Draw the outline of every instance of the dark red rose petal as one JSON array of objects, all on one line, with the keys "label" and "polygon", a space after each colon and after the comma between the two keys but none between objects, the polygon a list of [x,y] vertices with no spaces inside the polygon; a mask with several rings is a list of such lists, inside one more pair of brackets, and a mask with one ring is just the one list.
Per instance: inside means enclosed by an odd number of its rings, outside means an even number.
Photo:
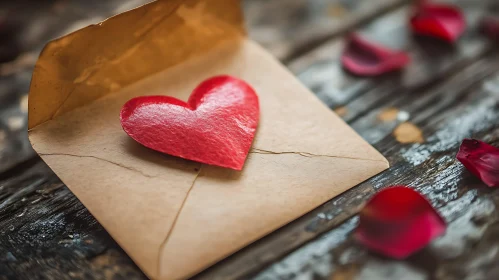
[{"label": "dark red rose petal", "polygon": [[497,40],[499,40],[499,18],[495,17],[487,17],[483,19],[482,24],[482,29],[485,34],[492,39]]},{"label": "dark red rose petal", "polygon": [[443,219],[425,198],[421,194],[410,188],[403,186],[394,186],[382,190],[373,196],[360,212],[360,222],[355,234],[356,239],[370,249],[387,256],[399,259],[405,258],[426,246],[431,241],[445,232],[446,228],[446,224]]},{"label": "dark red rose petal", "polygon": [[433,4],[428,1],[423,1],[418,5],[416,6],[416,10],[410,21],[411,29],[415,34],[437,38],[451,43],[456,41],[463,33],[466,27],[466,22],[461,10],[457,7],[451,5],[441,4]]},{"label": "dark red rose petal", "polygon": [[482,180],[488,187],[499,187],[499,149],[495,147],[478,140],[472,139],[465,139],[462,143],[456,158],[473,174]]},{"label": "dark red rose petal", "polygon": [[401,69],[407,65],[410,61],[409,57],[405,52],[392,50],[380,45],[369,42],[358,35],[353,34],[350,38],[341,58],[343,66],[349,71],[356,75],[367,76],[375,76]]}]

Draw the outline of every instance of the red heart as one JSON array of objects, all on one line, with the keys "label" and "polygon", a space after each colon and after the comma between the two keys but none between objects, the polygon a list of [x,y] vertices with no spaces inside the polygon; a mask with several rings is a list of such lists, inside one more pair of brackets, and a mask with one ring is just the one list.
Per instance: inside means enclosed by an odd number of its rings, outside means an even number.
[{"label": "red heart", "polygon": [[120,116],[122,126],[125,132],[136,141],[149,148],[171,155],[207,164],[241,170],[243,166],[252,143],[259,119],[259,105],[258,98],[255,92],[245,81],[225,75],[213,77],[201,83],[192,93],[187,103],[173,97],[165,96],[149,96],[137,97],[130,100],[123,106]]}]

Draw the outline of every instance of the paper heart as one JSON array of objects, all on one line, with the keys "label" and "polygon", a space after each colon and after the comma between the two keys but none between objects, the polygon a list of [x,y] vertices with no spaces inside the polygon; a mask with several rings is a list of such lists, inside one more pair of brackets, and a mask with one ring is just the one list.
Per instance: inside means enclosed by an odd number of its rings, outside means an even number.
[{"label": "paper heart", "polygon": [[466,21],[460,9],[454,6],[445,4],[432,4],[426,1],[422,1],[418,6],[415,13],[411,18],[410,23],[412,30],[415,34],[438,38],[452,43],[458,39],[466,29]]},{"label": "paper heart", "polygon": [[123,106],[120,116],[122,127],[127,134],[142,145],[157,151],[182,158],[199,162],[238,170],[242,169],[253,140],[259,119],[259,105],[258,98],[254,90],[245,81],[226,75],[213,77],[204,81],[194,89],[187,103],[173,97],[165,96],[149,96],[137,97],[130,100]]},{"label": "paper heart", "polygon": [[405,52],[392,50],[380,45],[369,42],[356,34],[351,35],[341,58],[343,66],[349,71],[354,74],[364,76],[375,76],[400,69],[406,66],[410,61],[410,57]]}]

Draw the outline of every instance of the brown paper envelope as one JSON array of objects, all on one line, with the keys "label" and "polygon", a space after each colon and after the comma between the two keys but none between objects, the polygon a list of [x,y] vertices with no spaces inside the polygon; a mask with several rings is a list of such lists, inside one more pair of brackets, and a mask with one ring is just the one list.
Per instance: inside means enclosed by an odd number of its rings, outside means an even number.
[{"label": "brown paper envelope", "polygon": [[[101,24],[70,35],[48,45],[37,64],[30,94],[30,137],[33,147],[148,276],[153,279],[181,279],[189,277],[298,217],[337,195],[387,168],[387,161],[293,77],[283,66],[264,50],[241,35],[238,1],[194,1],[158,1],[111,19]],[[261,110],[259,127],[250,153],[242,172],[191,162],[152,151],[135,142],[122,131],[118,114],[124,103],[134,96],[164,94],[186,100],[194,87],[202,80],[218,74],[228,74],[244,79],[254,87],[259,97]],[[141,34],[136,41],[126,39],[167,9],[169,16],[158,19],[147,35]],[[92,54],[84,53],[81,44],[88,41],[92,42]],[[175,59],[167,59],[171,47],[180,46]],[[106,32],[101,29],[121,30],[120,24],[130,32],[121,34]],[[99,49],[109,47],[114,41],[115,52]],[[162,41],[158,36],[174,36]],[[193,15],[192,23],[185,19]]]}]

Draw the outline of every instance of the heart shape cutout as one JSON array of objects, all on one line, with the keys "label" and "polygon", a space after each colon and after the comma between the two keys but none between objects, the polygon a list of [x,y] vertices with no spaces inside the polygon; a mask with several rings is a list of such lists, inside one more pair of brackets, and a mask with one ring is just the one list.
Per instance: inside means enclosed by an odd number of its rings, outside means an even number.
[{"label": "heart shape cutout", "polygon": [[363,76],[377,76],[404,68],[410,61],[410,57],[404,52],[390,49],[378,44],[371,43],[360,36],[356,34],[352,34],[341,57],[342,65],[350,72],[356,75]]},{"label": "heart shape cutout", "polygon": [[167,154],[202,163],[240,170],[242,169],[253,140],[259,120],[259,102],[256,94],[252,87],[242,80],[226,75],[209,78],[204,81],[193,90],[187,102],[168,96],[145,96],[133,98],[124,104],[120,114],[121,125],[126,133],[137,142],[151,149]]},{"label": "heart shape cutout", "polygon": [[411,29],[415,34],[437,38],[451,43],[455,42],[463,33],[466,27],[466,21],[460,9],[454,6],[445,4],[433,4],[423,1],[417,8],[410,21]]}]

